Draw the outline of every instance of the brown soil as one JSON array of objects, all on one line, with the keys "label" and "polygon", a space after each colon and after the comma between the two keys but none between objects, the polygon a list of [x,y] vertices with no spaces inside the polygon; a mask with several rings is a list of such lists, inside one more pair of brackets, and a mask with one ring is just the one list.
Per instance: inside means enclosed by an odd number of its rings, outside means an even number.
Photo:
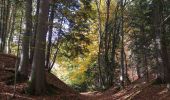
[{"label": "brown soil", "polygon": [[46,100],[78,100],[80,99],[80,95],[70,87],[68,86],[63,82],[53,75],[53,74],[46,72],[46,77],[48,84],[52,85],[55,90],[55,93],[52,94],[54,95],[33,96],[26,94],[25,95],[25,90],[27,86],[28,88],[27,81],[24,81],[16,84],[16,93],[15,97],[13,97],[14,89],[13,81],[14,79],[15,65],[16,57],[12,55],[2,54],[0,54],[0,100],[43,100],[41,99]]},{"label": "brown soil", "polygon": [[24,92],[26,87],[28,87],[27,85],[27,81],[24,81],[16,84],[16,93],[15,97],[13,97],[14,87],[13,83],[12,85],[11,83],[14,78],[14,69],[15,65],[16,57],[12,55],[2,54],[0,54],[0,100],[170,100],[170,92],[166,89],[166,85],[153,85],[154,77],[150,77],[151,82],[144,82],[144,80],[142,79],[140,79],[134,82],[130,85],[126,86],[125,89],[118,91],[118,89],[114,87],[107,90],[103,92],[97,92],[99,91],[92,92],[88,92],[82,93],[80,94],[67,85],[55,76],[53,74],[46,72],[46,77],[48,84],[52,85],[54,87],[55,91],[56,92],[52,95],[35,96],[29,95]]},{"label": "brown soil", "polygon": [[[154,85],[153,83],[155,79],[154,77],[150,77],[151,82],[144,82],[144,79],[140,79],[134,82],[130,85],[126,86],[125,89],[118,91],[117,90],[117,89],[113,87],[108,90],[105,90],[107,91],[100,93],[102,92],[97,92],[81,93],[84,97],[85,98],[87,99],[85,100],[170,100],[170,91],[167,90],[169,89],[167,89],[165,84],[163,85]],[[152,76],[151,74],[150,76]]]}]

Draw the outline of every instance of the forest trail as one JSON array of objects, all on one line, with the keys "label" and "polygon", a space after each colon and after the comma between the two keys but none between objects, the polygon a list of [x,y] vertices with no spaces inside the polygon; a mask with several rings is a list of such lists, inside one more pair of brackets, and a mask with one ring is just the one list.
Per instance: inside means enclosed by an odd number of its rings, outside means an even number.
[{"label": "forest trail", "polygon": [[80,94],[75,91],[70,87],[68,86],[56,77],[54,75],[46,73],[46,76],[47,82],[54,86],[55,92],[55,94],[42,96],[31,96],[24,93],[24,88],[28,86],[27,85],[26,82],[21,82],[16,84],[17,89],[16,92],[16,97],[14,98],[12,98],[13,94],[13,86],[11,83],[13,78],[15,62],[16,61],[16,57],[12,55],[0,54],[0,100],[41,100],[42,98],[46,100],[170,100],[170,92],[168,92],[165,85],[153,85],[154,78],[152,77],[151,81],[147,83],[142,81],[144,80],[142,79],[138,80],[134,82],[130,85],[128,86],[124,89],[119,91],[117,88],[111,88],[103,92],[90,92],[80,93]]},{"label": "forest trail", "polygon": [[85,100],[170,100],[170,92],[166,87],[166,85],[156,85],[152,82],[154,82],[154,77],[151,77],[151,81],[149,82],[144,82],[143,79],[140,79],[135,81],[130,85],[126,86],[125,89],[118,91],[118,89],[116,88],[111,88],[102,93],[100,92],[92,92],[80,93],[85,97],[83,98],[88,98]]}]

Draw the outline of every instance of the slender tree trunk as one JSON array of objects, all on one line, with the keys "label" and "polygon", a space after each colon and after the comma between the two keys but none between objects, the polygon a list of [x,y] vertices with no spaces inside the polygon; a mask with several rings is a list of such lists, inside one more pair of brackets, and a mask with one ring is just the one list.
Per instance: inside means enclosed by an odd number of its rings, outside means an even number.
[{"label": "slender tree trunk", "polygon": [[104,82],[103,76],[102,73],[101,69],[102,71],[101,66],[101,61],[102,49],[101,51],[102,45],[102,41],[101,43],[102,37],[102,33],[101,24],[101,20],[100,7],[100,2],[99,2],[96,0],[95,0],[97,8],[98,18],[98,30],[99,28],[98,35],[99,33],[98,38],[99,45],[98,58],[98,65],[99,75],[99,79],[101,83],[99,84],[102,86],[104,86],[105,83]]},{"label": "slender tree trunk", "polygon": [[34,25],[34,29],[32,33],[32,35],[31,38],[32,36],[30,47],[30,63],[32,64],[34,52],[35,44],[36,40],[36,36],[38,23],[39,12],[40,4],[40,0],[35,1],[37,2],[36,9],[35,21],[33,22],[35,22]]},{"label": "slender tree trunk", "polygon": [[138,79],[142,78],[141,77],[141,73],[139,65],[139,63],[137,62],[136,66],[137,76],[138,74]]},{"label": "slender tree trunk", "polygon": [[64,21],[63,16],[60,24],[60,28],[58,33],[58,37],[56,46],[56,50],[53,57],[49,67],[48,70],[50,72],[54,65],[56,60],[59,49],[60,41],[61,35],[63,24],[63,19]]},{"label": "slender tree trunk", "polygon": [[124,54],[125,64],[125,74],[126,82],[127,84],[131,83],[131,82],[128,76],[128,65],[126,57],[126,54],[124,50]]},{"label": "slender tree trunk", "polygon": [[6,37],[7,37],[5,41],[5,45],[6,44],[4,48],[4,53],[8,54],[9,52],[9,46],[10,46],[9,42],[9,38],[11,30],[11,25],[12,21],[13,13],[14,6],[10,5],[11,7],[10,6],[11,9],[9,11],[9,16],[7,26],[7,28],[6,35],[7,33]]},{"label": "slender tree trunk", "polygon": [[52,40],[53,26],[54,17],[55,9],[55,5],[54,7],[55,3],[54,0],[53,1],[51,7],[50,19],[49,20],[50,25],[49,28],[48,41],[47,47],[46,60],[46,68],[49,68],[51,66],[49,65],[50,63],[49,64],[50,60],[51,55],[50,57],[51,51]]},{"label": "slender tree trunk", "polygon": [[121,60],[121,84],[124,89],[124,86],[125,74],[124,71],[124,29],[123,31],[124,27],[124,18],[123,11],[124,9],[123,4],[123,0],[121,0],[121,26],[120,30],[121,36],[121,58],[120,56]]},{"label": "slender tree trunk", "polygon": [[11,22],[10,24],[9,22],[9,26],[10,26],[8,30],[9,30],[8,33],[9,31],[7,39],[6,41],[7,41],[6,45],[7,43],[6,48],[6,53],[11,53],[11,46],[12,36],[14,32],[15,28],[14,30],[15,26],[14,28],[15,23],[16,13],[16,4],[11,5],[13,6],[12,9],[11,16],[11,20],[10,18]]},{"label": "slender tree trunk", "polygon": [[[23,17],[21,17],[20,22],[20,30],[18,38],[18,41],[17,45],[18,43],[17,48],[17,55],[16,53],[17,59],[15,65],[15,73],[14,86],[14,91],[13,96],[15,97],[16,92],[16,88],[17,78],[18,70],[20,58],[19,59],[20,51],[20,41],[21,39],[20,38],[22,33],[22,29]],[[21,16],[23,16],[23,11],[20,12],[22,12]]]},{"label": "slender tree trunk", "polygon": [[3,18],[2,20],[3,10],[3,2],[2,1],[4,0],[0,0],[0,5],[1,3],[0,10],[0,50],[1,52],[1,48],[2,36],[2,24]]},{"label": "slender tree trunk", "polygon": [[10,4],[11,4],[9,0],[4,0],[3,3],[3,13],[2,17],[3,15],[2,28],[1,41],[1,52],[5,52],[6,41],[8,34],[7,30],[8,28],[9,13],[10,11]]},{"label": "slender tree trunk", "polygon": [[23,36],[22,47],[21,56],[19,67],[19,75],[24,78],[27,78],[29,69],[29,47],[30,39],[30,35],[32,32],[32,0],[26,0],[26,9],[25,13],[26,19],[26,30]]},{"label": "slender tree trunk", "polygon": [[111,70],[111,68],[109,60],[109,55],[108,57],[109,51],[109,41],[110,43],[109,38],[110,38],[109,35],[110,35],[109,30],[109,26],[110,12],[110,0],[107,0],[106,3],[107,7],[106,5],[106,19],[105,26],[105,30],[104,34],[105,32],[104,43],[104,64],[105,62],[104,66],[105,64],[104,68],[105,66],[106,78],[106,84],[107,82],[106,87],[107,88],[111,86],[112,86],[112,82],[113,80],[112,79],[113,75],[112,77],[111,72],[112,71],[114,70]]},{"label": "slender tree trunk", "polygon": [[111,55],[111,66],[112,76],[112,80],[113,82],[114,74],[115,71],[114,70],[116,60],[115,59],[116,49],[115,51],[116,47],[116,44],[118,39],[117,39],[119,32],[117,31],[118,29],[118,10],[119,6],[118,4],[115,10],[115,14],[114,18],[115,16],[114,21],[115,19],[114,25],[112,37],[112,41],[110,42],[112,42]]}]

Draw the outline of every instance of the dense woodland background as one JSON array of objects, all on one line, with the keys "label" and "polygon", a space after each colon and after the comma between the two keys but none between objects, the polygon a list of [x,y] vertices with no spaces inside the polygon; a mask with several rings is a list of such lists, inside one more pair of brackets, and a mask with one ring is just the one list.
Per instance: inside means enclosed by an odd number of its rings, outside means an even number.
[{"label": "dense woodland background", "polygon": [[[170,0],[0,0],[0,50],[1,54],[15,55],[16,59],[16,63],[12,65],[15,72],[13,79],[14,87],[21,80],[27,81],[28,86],[26,90],[29,94],[39,95],[46,94],[49,89],[46,73],[52,73],[61,80],[78,92],[97,91],[104,91],[116,86],[117,90],[122,90],[137,80],[142,79],[141,83],[144,82],[148,83],[152,81],[156,84],[166,84],[168,89],[170,86],[170,7]],[[5,63],[0,65],[0,66],[5,67]]]}]

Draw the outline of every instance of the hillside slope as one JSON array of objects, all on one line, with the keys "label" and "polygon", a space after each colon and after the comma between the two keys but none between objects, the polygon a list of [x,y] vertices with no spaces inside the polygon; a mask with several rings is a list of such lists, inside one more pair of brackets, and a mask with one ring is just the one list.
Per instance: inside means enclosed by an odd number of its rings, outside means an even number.
[{"label": "hillside slope", "polygon": [[12,100],[43,100],[41,99],[50,100],[79,100],[79,93],[75,91],[70,87],[63,82],[52,74],[47,72],[46,73],[46,77],[48,85],[47,89],[48,88],[50,87],[48,86],[52,86],[52,90],[48,92],[53,92],[51,93],[53,94],[49,93],[48,95],[40,96],[32,96],[25,93],[27,91],[24,89],[28,87],[27,82],[28,81],[18,82],[16,85],[16,95],[17,96],[13,97],[14,89],[14,84],[13,86],[14,80],[14,69],[15,65],[16,57],[12,55],[2,54],[0,54],[0,100]]},{"label": "hillside slope", "polygon": [[114,87],[109,89],[102,93],[100,92],[90,92],[82,93],[80,94],[85,97],[82,97],[87,99],[85,100],[170,100],[170,91],[167,90],[169,89],[167,89],[165,84],[163,85],[155,85],[153,84],[154,80],[154,77],[151,77],[150,82],[144,82],[143,79],[140,79],[132,83],[132,84],[128,86],[127,85],[125,89],[119,91],[115,88]]}]

